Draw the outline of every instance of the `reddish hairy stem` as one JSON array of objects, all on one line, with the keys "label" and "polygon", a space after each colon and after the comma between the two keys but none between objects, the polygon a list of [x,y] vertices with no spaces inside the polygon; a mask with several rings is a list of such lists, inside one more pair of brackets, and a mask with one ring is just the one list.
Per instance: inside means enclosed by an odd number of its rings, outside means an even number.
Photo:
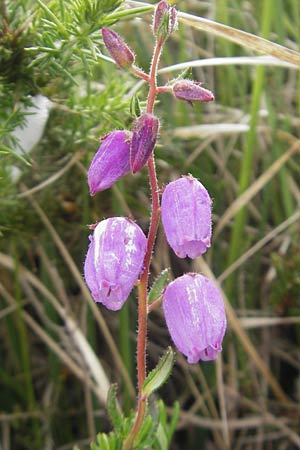
[{"label": "reddish hairy stem", "polygon": [[123,450],[129,450],[133,447],[134,440],[142,424],[144,418],[147,398],[143,394],[142,389],[146,376],[146,351],[147,329],[147,291],[149,271],[154,243],[158,228],[160,213],[159,194],[154,158],[153,154],[148,161],[148,169],[152,195],[152,211],[150,227],[148,233],[147,248],[144,263],[144,269],[139,281],[138,290],[138,326],[137,349],[137,366],[138,388],[138,408],[135,423],[130,433],[123,446]]},{"label": "reddish hairy stem", "polygon": [[150,87],[147,100],[147,113],[148,113],[152,114],[153,110],[154,103],[157,92],[157,68],[160,56],[162,50],[163,42],[159,40],[156,44],[153,55],[152,63],[150,73]]},{"label": "reddish hairy stem", "polygon": [[139,397],[140,398],[142,394],[142,388],[146,375],[146,345],[147,323],[147,295],[148,277],[154,243],[159,222],[160,209],[159,200],[159,194],[154,159],[152,155],[148,162],[148,168],[152,197],[152,209],[151,222],[148,234],[147,247],[144,263],[144,269],[140,279],[139,290],[139,322],[138,331],[137,354],[138,385]]},{"label": "reddish hairy stem", "polygon": [[[147,296],[148,278],[152,255],[153,248],[159,223],[160,211],[159,191],[155,166],[154,155],[152,154],[148,161],[148,171],[151,190],[152,203],[151,208],[151,218],[147,241],[147,247],[144,262],[144,268],[139,281],[138,290],[138,323],[137,346],[137,368],[138,390],[138,407],[135,422],[132,429],[123,446],[123,450],[129,450],[133,447],[134,440],[142,424],[145,414],[147,399],[143,394],[142,390],[146,375],[146,354],[147,332],[147,315],[148,311]],[[147,101],[147,113],[152,114],[157,90],[157,68],[163,43],[158,41],[154,50],[151,68],[149,78],[149,84],[150,86]]]}]

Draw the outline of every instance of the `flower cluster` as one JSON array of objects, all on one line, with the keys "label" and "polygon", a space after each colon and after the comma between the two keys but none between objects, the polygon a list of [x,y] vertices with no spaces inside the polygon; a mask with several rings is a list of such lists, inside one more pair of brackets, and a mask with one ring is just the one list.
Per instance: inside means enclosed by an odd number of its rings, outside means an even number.
[{"label": "flower cluster", "polygon": [[[145,267],[145,255],[151,253],[152,247],[147,253],[149,241],[136,223],[120,216],[100,221],[94,228],[85,262],[84,270],[86,282],[95,301],[101,303],[111,310],[120,310]],[[162,296],[162,304],[167,325],[172,338],[176,346],[187,358],[189,363],[215,359],[220,350],[226,327],[226,320],[222,296],[213,282],[200,274],[188,273],[176,279],[167,286]],[[162,192],[160,206],[162,223],[168,243],[179,258],[195,258],[205,253],[211,244],[211,199],[205,187],[189,174],[169,183]],[[148,106],[146,111],[139,116],[131,130],[115,130],[103,138],[101,144],[88,169],[88,182],[91,195],[109,188],[121,177],[130,172],[134,174],[143,168],[153,156],[159,130],[159,119],[152,114],[153,107]],[[119,68],[132,70],[134,74],[150,82],[150,78],[134,65],[135,58],[133,52],[118,34],[108,29],[103,29],[102,33],[104,44]],[[176,98],[190,102],[196,101],[208,102],[214,99],[213,93],[202,87],[200,83],[184,79],[177,79],[163,87],[156,88],[148,98],[164,92],[172,92]],[[156,7],[152,28],[156,39],[156,48],[160,49],[167,38],[176,27],[176,10],[163,0]]]}]

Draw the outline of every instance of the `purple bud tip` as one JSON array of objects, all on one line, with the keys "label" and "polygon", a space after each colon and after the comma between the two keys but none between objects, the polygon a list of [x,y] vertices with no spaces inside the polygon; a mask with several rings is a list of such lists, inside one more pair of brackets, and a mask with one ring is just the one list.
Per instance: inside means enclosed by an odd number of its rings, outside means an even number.
[{"label": "purple bud tip", "polygon": [[187,256],[191,258],[195,258],[205,253],[210,244],[211,238],[211,199],[205,187],[196,179],[191,176],[185,176],[167,185],[162,195],[161,208],[162,221],[167,240],[169,244],[178,257],[183,258]]},{"label": "purple bud tip", "polygon": [[220,292],[216,285],[209,279],[199,274],[189,273],[178,278],[168,285],[163,296],[163,309],[168,329],[172,339],[178,350],[186,356],[189,363],[194,364],[200,360],[207,361],[216,359],[217,355],[222,349],[222,342],[226,328],[226,318],[223,300]]},{"label": "purple bud tip", "polygon": [[121,68],[128,68],[134,63],[135,57],[133,52],[123,39],[123,38],[113,31],[106,28],[102,28],[102,35],[104,43],[111,56],[115,61],[117,65]]},{"label": "purple bud tip", "polygon": [[209,102],[214,100],[214,96],[212,92],[202,87],[201,88],[201,83],[183,79],[174,83],[173,88],[173,93],[177,99],[185,100],[189,102],[196,101],[205,102]]},{"label": "purple bud tip", "polygon": [[176,29],[177,25],[177,12],[175,8],[170,5],[167,1],[161,0],[157,5],[155,9],[153,20],[153,27],[152,25],[154,35],[157,39],[163,41],[167,39],[172,32]]},{"label": "purple bud tip", "polygon": [[85,279],[94,300],[101,303],[111,310],[120,310],[128,297],[143,267],[144,258],[146,252],[147,240],[142,230],[132,221],[123,217],[114,217],[99,222],[90,238],[90,245],[85,259],[84,270]]},{"label": "purple bud tip", "polygon": [[130,150],[130,145],[132,133],[126,130],[116,130],[105,136],[99,148],[92,161],[88,170],[88,183],[91,195],[93,195],[112,186],[118,179],[130,171],[130,164],[129,160]]},{"label": "purple bud tip", "polygon": [[146,113],[138,118],[133,130],[130,155],[130,163],[132,172],[135,173],[141,169],[147,162],[153,151],[155,146],[158,134],[159,126],[159,121],[156,117],[148,113]]}]

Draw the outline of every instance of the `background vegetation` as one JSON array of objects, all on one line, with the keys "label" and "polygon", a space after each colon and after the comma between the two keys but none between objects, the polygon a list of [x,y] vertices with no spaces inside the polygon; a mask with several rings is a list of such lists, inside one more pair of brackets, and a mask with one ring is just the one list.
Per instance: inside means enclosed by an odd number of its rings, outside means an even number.
[{"label": "background vegetation", "polygon": [[[137,94],[143,105],[146,87],[127,73],[119,71],[108,57],[101,40],[100,27],[109,26],[123,35],[136,52],[138,64],[147,71],[152,48],[151,24],[151,5],[121,0],[78,0],[60,1],[2,0],[0,38],[0,306],[0,402],[1,450],[26,450],[87,448],[97,432],[111,430],[105,409],[106,388],[113,382],[119,383],[119,401],[126,412],[134,405],[136,305],[135,292],[120,313],[112,313],[94,304],[82,279],[82,267],[87,247],[89,230],[86,225],[112,215],[134,215],[146,232],[148,221],[149,191],[146,171],[124,177],[114,188],[89,198],[86,180],[86,169],[98,146],[98,138],[112,129],[130,127],[134,119],[133,97]],[[217,362],[189,366],[179,354],[171,379],[160,392],[171,414],[174,401],[179,400],[181,411],[171,449],[300,449],[300,332],[300,276],[299,211],[300,193],[299,124],[300,102],[299,77],[300,13],[298,0],[205,1],[183,0],[176,3],[181,12],[179,29],[168,42],[161,59],[161,82],[166,82],[190,66],[194,77],[215,93],[215,104],[191,106],[167,96],[162,98],[155,109],[163,124],[156,152],[160,185],[189,171],[206,186],[214,199],[214,236],[212,248],[203,259],[179,261],[170,251],[160,229],[152,269],[152,277],[157,276],[163,268],[170,267],[175,275],[192,270],[216,276],[223,289],[229,324],[222,355]],[[41,138],[29,153],[23,152],[15,130],[24,127],[36,95],[47,97],[50,114]],[[149,368],[153,367],[170,340],[160,310],[150,315],[149,346]],[[34,121],[28,134],[35,134],[38,126]]]}]

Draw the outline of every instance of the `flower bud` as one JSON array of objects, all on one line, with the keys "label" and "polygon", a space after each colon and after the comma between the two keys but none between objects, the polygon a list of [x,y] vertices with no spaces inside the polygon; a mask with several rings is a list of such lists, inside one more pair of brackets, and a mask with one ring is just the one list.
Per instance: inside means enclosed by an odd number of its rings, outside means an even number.
[{"label": "flower bud", "polygon": [[126,218],[120,217],[114,217],[99,222],[95,228],[93,235],[90,236],[90,245],[85,259],[84,270],[85,279],[94,300],[101,303],[111,310],[117,310],[121,309],[129,294],[138,278],[143,266],[144,257],[146,252],[147,240],[144,234],[137,224]]},{"label": "flower bud", "polygon": [[102,35],[104,43],[107,49],[112,57],[120,68],[128,68],[134,63],[135,57],[133,52],[130,48],[125,42],[118,34],[111,30],[102,27]]},{"label": "flower bud", "polygon": [[127,173],[130,169],[129,157],[130,153],[130,142],[132,133],[126,130],[116,130],[107,135],[102,142],[90,165],[88,172],[88,182],[91,195],[95,195],[98,192],[106,189],[110,187],[121,177]]},{"label": "flower bud", "polygon": [[159,120],[151,114],[145,113],[138,118],[133,130],[130,155],[130,163],[132,172],[135,173],[141,169],[147,162],[153,151],[156,143],[158,133],[159,125]]},{"label": "flower bud", "polygon": [[153,20],[153,32],[158,41],[164,42],[169,36],[177,27],[177,10],[164,0],[161,0],[157,5],[155,9]]},{"label": "flower bud", "polygon": [[222,342],[226,328],[226,318],[223,301],[220,291],[211,280],[199,274],[189,273],[178,278],[168,285],[163,296],[163,309],[168,329],[172,339],[177,348],[181,352],[187,357],[188,363],[194,364],[201,360],[206,361],[216,359],[217,355],[222,349]]},{"label": "flower bud", "polygon": [[201,87],[201,83],[185,79],[183,79],[174,83],[173,87],[172,85],[173,92],[176,98],[181,100],[185,100],[189,102],[197,101],[204,102],[209,102],[214,100],[214,96],[212,92],[206,89]]},{"label": "flower bud", "polygon": [[207,248],[210,247],[211,233],[211,199],[205,187],[196,179],[191,176],[185,176],[167,185],[162,195],[161,209],[162,221],[167,240],[169,244],[179,258],[184,258],[187,256],[191,258],[195,258],[206,252]]}]

